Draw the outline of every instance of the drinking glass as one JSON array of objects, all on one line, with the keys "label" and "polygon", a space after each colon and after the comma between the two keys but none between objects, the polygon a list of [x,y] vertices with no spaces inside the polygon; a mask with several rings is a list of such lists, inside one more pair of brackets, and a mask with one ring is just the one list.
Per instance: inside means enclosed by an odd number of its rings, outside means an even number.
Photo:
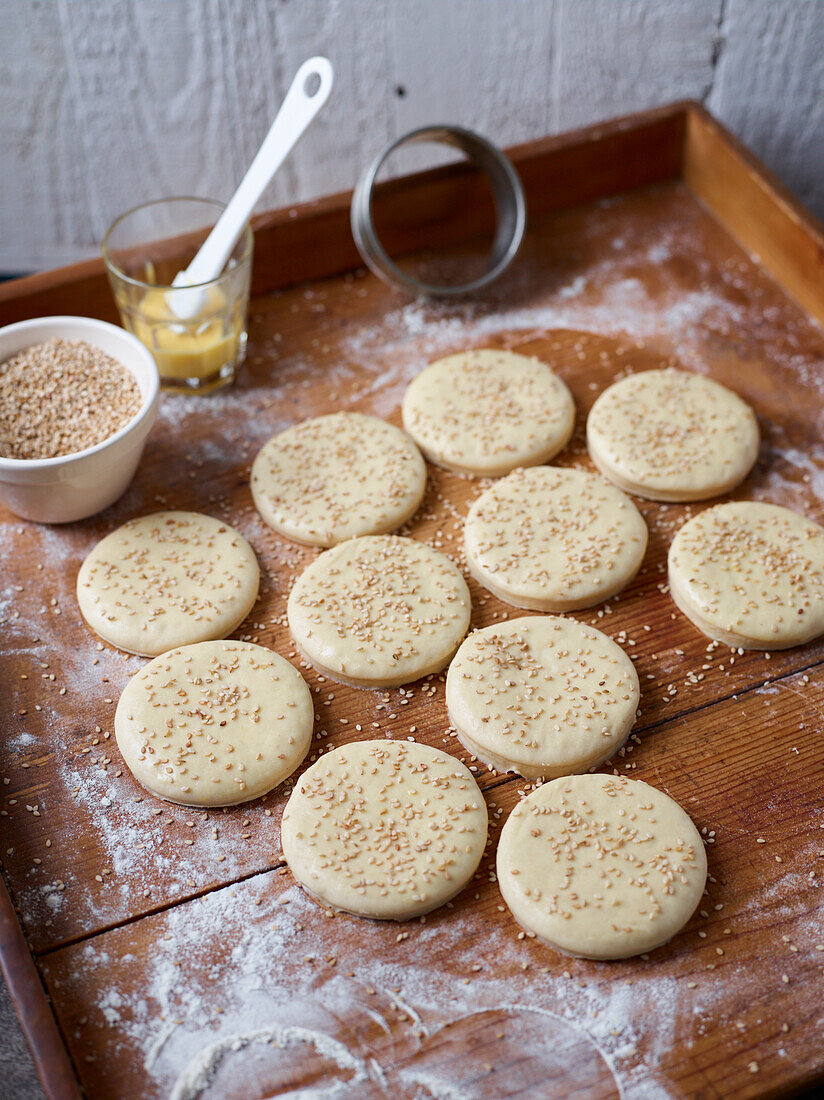
[{"label": "drinking glass", "polygon": [[182,303],[190,288],[173,288],[172,281],[177,273],[187,267],[225,207],[214,200],[185,197],[177,197],[145,203],[120,216],[107,231],[101,248],[123,326],[141,340],[154,355],[163,389],[171,392],[203,393],[231,383],[245,356],[253,235],[247,224],[221,276],[197,287],[202,293],[202,306],[194,317],[179,316],[174,309],[175,297]]}]

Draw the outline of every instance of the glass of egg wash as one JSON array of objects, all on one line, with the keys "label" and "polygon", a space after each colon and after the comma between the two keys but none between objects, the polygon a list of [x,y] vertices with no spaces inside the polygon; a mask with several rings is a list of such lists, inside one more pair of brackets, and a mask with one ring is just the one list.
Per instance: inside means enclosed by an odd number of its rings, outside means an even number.
[{"label": "glass of egg wash", "polygon": [[124,327],[144,343],[154,356],[163,390],[181,393],[203,393],[231,383],[245,356],[253,239],[250,227],[246,225],[222,274],[217,279],[200,285],[202,303],[196,315],[188,318],[184,305],[176,313],[174,299],[191,293],[189,289],[172,287],[173,278],[190,263],[225,207],[217,201],[183,197],[148,202],[123,214],[111,226],[104,237],[102,251],[112,289]]}]

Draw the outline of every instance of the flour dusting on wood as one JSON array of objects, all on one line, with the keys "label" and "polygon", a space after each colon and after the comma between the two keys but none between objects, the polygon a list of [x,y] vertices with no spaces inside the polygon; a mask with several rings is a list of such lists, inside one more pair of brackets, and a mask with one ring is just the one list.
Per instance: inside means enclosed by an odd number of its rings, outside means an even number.
[{"label": "flour dusting on wood", "polygon": [[[700,911],[684,934],[646,960],[598,965],[565,958],[522,935],[501,906],[491,861],[457,901],[422,922],[387,926],[327,913],[303,895],[280,865],[279,818],[289,786],[247,806],[204,812],[160,803],[134,785],[116,749],[112,724],[117,696],[144,661],[100,646],[80,619],[74,595],[77,568],[97,539],[133,515],[171,506],[199,509],[234,523],[251,542],[262,566],[261,599],[236,635],[274,647],[299,665],[284,622],[290,583],[315,554],[275,536],[255,514],[248,490],[249,464],[269,435],[306,416],[348,407],[398,420],[404,386],[429,360],[447,352],[490,344],[543,356],[574,387],[579,407],[579,429],[562,461],[586,466],[582,416],[604,385],[625,372],[669,361],[711,373],[755,404],[763,432],[761,459],[740,493],[784,503],[824,521],[824,336],[711,222],[675,184],[565,212],[535,230],[519,263],[485,299],[469,303],[412,303],[358,275],[287,291],[254,303],[248,363],[237,387],[211,397],[165,398],[138,477],[119,503],[95,521],[46,529],[11,519],[0,525],[0,551],[9,565],[0,584],[0,617],[9,671],[0,688],[9,720],[2,743],[2,857],[6,879],[42,967],[79,1065],[109,1093],[138,1076],[148,1097],[248,1099],[253,1082],[290,1082],[295,1096],[467,1100],[501,1096],[501,1073],[569,1084],[575,1074],[581,1094],[659,1100],[701,1036],[717,1034],[748,1083],[748,1051],[755,1045],[774,1061],[814,1046],[822,1025],[824,813],[808,774],[823,763],[824,677],[812,666],[824,658],[822,643],[782,655],[736,653],[702,639],[675,614],[666,592],[665,551],[672,534],[695,509],[641,504],[651,531],[650,556],[634,586],[617,599],[580,617],[612,635],[634,657],[642,684],[640,731],[611,765],[678,794],[707,839],[712,879]],[[498,826],[525,786],[470,762],[448,730],[441,677],[384,694],[343,689],[302,667],[316,700],[315,740],[309,757],[357,736],[414,737],[447,749],[473,765]],[[408,530],[462,563],[461,526],[466,507],[485,485],[432,469],[426,500]],[[753,746],[770,746],[765,757],[726,755],[723,723],[752,731]],[[473,586],[473,626],[513,614]],[[751,958],[747,940],[757,932],[776,937],[776,955]],[[772,744],[771,727],[800,712],[793,744]],[[647,217],[645,204],[664,195],[668,219]],[[782,388],[781,415],[773,419],[768,384]],[[757,877],[758,887],[739,892],[739,870]],[[716,798],[704,798],[711,767]],[[453,1040],[464,1056],[449,1059]]]}]

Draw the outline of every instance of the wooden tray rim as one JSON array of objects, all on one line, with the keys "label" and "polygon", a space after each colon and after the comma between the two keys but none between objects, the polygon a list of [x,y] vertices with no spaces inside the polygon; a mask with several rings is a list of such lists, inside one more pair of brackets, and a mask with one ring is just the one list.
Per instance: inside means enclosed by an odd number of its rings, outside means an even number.
[{"label": "wooden tray rim", "polygon": [[[554,157],[598,147],[628,135],[671,130],[679,140],[679,159],[666,172],[667,158],[646,184],[683,177],[685,144],[690,121],[710,132],[750,174],[784,216],[805,233],[824,268],[824,225],[743,145],[696,100],[680,100],[664,106],[515,145],[506,150],[521,175]],[[350,190],[263,213],[254,217],[256,277],[252,296],[316,278],[325,278],[363,265],[348,232]],[[83,1100],[80,1081],[9,894],[4,876],[0,873],[0,965],[41,1084],[49,1100]],[[106,279],[104,263],[98,257],[8,281],[0,286],[0,320],[7,314],[17,319],[15,306],[23,306],[20,316],[39,316],[37,301],[58,296],[67,289]],[[311,234],[313,226],[333,224],[339,229],[342,219],[346,223],[348,239],[329,261],[326,257],[320,271],[284,281],[276,267],[274,283],[268,267],[269,254],[283,249],[282,238]],[[460,164],[400,177],[379,186],[379,193],[388,204],[411,189],[427,193],[441,185],[464,185],[471,170]],[[529,178],[524,180],[530,211],[559,208],[577,203],[533,204]],[[633,185],[602,192],[608,195],[631,189]],[[796,297],[778,280],[785,292]]]}]

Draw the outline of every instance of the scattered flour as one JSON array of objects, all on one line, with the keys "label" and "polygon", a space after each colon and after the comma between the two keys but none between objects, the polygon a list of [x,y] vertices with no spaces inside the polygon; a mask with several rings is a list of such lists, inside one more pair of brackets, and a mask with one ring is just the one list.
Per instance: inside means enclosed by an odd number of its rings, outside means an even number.
[{"label": "scattered flour", "polygon": [[[330,1091],[299,1090],[296,1097],[387,1094],[455,1100],[499,1097],[496,1079],[466,1081],[466,1064],[452,1065],[437,1052],[446,1028],[481,1035],[493,1019],[516,1050],[529,1046],[532,1071],[547,1074],[582,1063],[593,1076],[581,1083],[632,1100],[663,1099],[672,1051],[715,1029],[732,1045],[738,1019],[754,1027],[764,994],[782,995],[774,960],[746,958],[746,936],[721,975],[714,969],[716,940],[692,940],[632,966],[558,965],[558,956],[495,925],[481,928],[471,901],[413,927],[402,948],[395,948],[395,932],[361,921],[334,967],[327,958],[336,943],[322,910],[268,869],[278,861],[276,797],[234,811],[203,815],[136,796],[109,734],[118,693],[143,661],[98,646],[81,621],[73,598],[77,567],[99,536],[132,515],[165,506],[195,506],[232,521],[253,544],[263,564],[263,598],[243,629],[288,652],[281,605],[292,579],[312,554],[274,538],[250,505],[233,508],[229,494],[263,441],[309,410],[318,371],[333,388],[330,408],[358,408],[397,418],[404,386],[431,358],[468,345],[520,346],[545,339],[560,327],[621,339],[629,347],[656,346],[700,371],[715,357],[739,357],[742,371],[766,361],[804,409],[818,408],[824,437],[824,371],[821,358],[806,350],[814,326],[790,304],[770,299],[769,281],[736,253],[719,268],[696,255],[691,214],[630,238],[616,198],[593,206],[581,231],[599,243],[598,259],[581,267],[570,257],[553,286],[515,268],[489,298],[469,303],[406,302],[393,294],[379,322],[359,325],[327,312],[323,287],[293,293],[293,309],[312,311],[317,357],[290,353],[278,334],[250,342],[249,364],[237,387],[212,397],[165,398],[146,454],[153,476],[140,476],[100,522],[52,528],[0,523],[0,552],[7,563],[23,559],[43,564],[44,585],[4,578],[0,599],[4,650],[31,678],[0,683],[4,709],[26,719],[6,730],[0,749],[17,803],[3,820],[6,842],[43,861],[16,865],[7,876],[30,939],[48,945],[110,926],[113,930],[42,958],[46,974],[60,975],[60,995],[87,1006],[99,1043],[141,1065],[156,1095],[195,1100],[224,1072],[243,1073],[243,1058],[260,1051],[294,1062],[310,1056],[326,1059]],[[823,935],[821,909],[811,909],[810,845],[805,840],[751,897],[735,898],[733,888],[713,892],[745,929],[779,920],[803,929],[807,956]],[[766,425],[763,459],[748,485],[754,496],[776,498],[824,519],[824,450]],[[391,694],[397,722],[364,695],[364,721],[403,736],[410,727],[402,693]],[[62,852],[40,846],[47,836],[69,838],[99,862],[99,883]],[[819,1029],[823,1015],[812,985],[788,990]],[[461,511],[428,499],[424,518],[460,527]],[[345,737],[335,707],[321,708],[316,750],[329,732]],[[122,922],[167,905],[147,953],[142,922]],[[191,488],[153,489],[171,463],[186,472]],[[646,510],[658,539],[670,532],[673,512]],[[652,289],[638,278],[639,261],[660,265],[660,285]],[[663,652],[660,668],[673,678],[684,663],[676,652]],[[684,981],[682,950],[697,958],[693,989]],[[787,958],[786,968],[812,966],[801,953]],[[762,688],[766,703],[778,703],[777,687]],[[38,819],[24,809],[27,798],[38,805]],[[239,885],[213,889],[240,876],[252,876]],[[62,957],[74,960],[69,973],[60,970]],[[209,424],[209,439],[191,428]],[[174,902],[210,890],[184,906]],[[82,1049],[84,1029],[70,1037]]]},{"label": "scattered flour", "polygon": [[[745,937],[723,940],[719,929],[699,922],[675,949],[655,953],[648,963],[595,965],[558,957],[535,941],[516,939],[514,926],[492,924],[481,934],[469,899],[420,923],[389,926],[339,915],[332,924],[318,905],[274,872],[232,885],[163,914],[148,941],[127,926],[87,942],[80,950],[82,964],[69,976],[70,994],[89,1004],[89,988],[101,989],[101,971],[110,976],[86,1026],[109,1028],[113,1009],[119,1015],[106,1044],[134,1049],[158,1094],[181,1100],[215,1100],[225,1080],[254,1082],[258,1064],[242,1055],[251,1044],[275,1044],[283,1081],[299,1078],[307,1044],[324,1060],[324,1092],[311,1085],[295,1086],[294,1097],[337,1096],[360,1100],[378,1085],[399,1096],[455,1100],[491,1100],[501,1095],[492,1064],[486,1086],[477,1079],[486,1057],[526,1083],[574,1071],[581,1075],[581,1096],[598,1087],[626,1100],[661,1100],[668,1096],[667,1071],[676,1050],[689,1049],[701,1035],[716,1033],[721,1041],[748,1043],[737,1024],[755,1028],[766,991],[776,996],[777,969],[804,966],[822,926],[810,929],[811,944],[796,938],[804,952],[781,961],[749,957]],[[762,891],[739,906],[726,890],[714,885],[704,904],[710,913],[720,897],[733,930],[787,927],[804,913],[809,882],[801,883],[802,852],[786,866],[766,875]],[[818,1027],[824,1020],[814,989],[788,988],[788,999]],[[474,1058],[451,1059],[443,1055],[449,1040],[479,1052]],[[682,968],[684,950],[690,951],[692,987],[688,986]],[[721,941],[728,952],[722,968],[714,947]],[[394,943],[399,926],[410,934],[401,947]],[[491,876],[477,888],[488,895],[495,889]],[[120,955],[123,966],[111,970],[109,955]],[[707,943],[698,935],[704,927],[714,933]],[[140,996],[125,993],[135,982]]]},{"label": "scattered flour", "polygon": [[[194,1100],[206,1086],[215,1068],[228,1051],[236,1052],[253,1043],[271,1043],[281,1047],[291,1047],[301,1043],[310,1044],[333,1061],[341,1069],[353,1071],[346,1084],[351,1085],[364,1081],[370,1071],[367,1063],[351,1054],[347,1047],[326,1035],[305,1028],[272,1025],[242,1035],[228,1036],[213,1043],[202,1050],[177,1080],[170,1094],[169,1100]],[[340,1088],[340,1082],[334,1082],[313,1091],[317,1097],[332,1097]]]}]

